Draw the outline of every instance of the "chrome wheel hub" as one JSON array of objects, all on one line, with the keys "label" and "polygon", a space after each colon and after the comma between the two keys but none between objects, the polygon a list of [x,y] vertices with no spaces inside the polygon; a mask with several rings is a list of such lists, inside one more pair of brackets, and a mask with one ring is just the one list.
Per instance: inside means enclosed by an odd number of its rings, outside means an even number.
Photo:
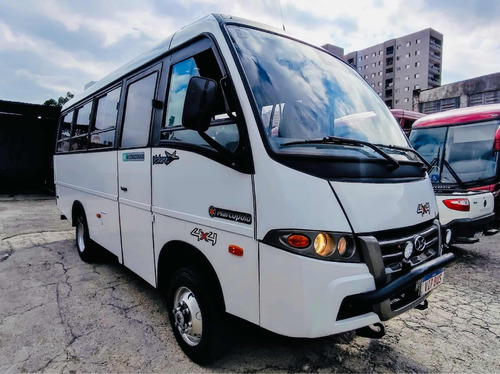
[{"label": "chrome wheel hub", "polygon": [[173,315],[175,319],[175,325],[184,341],[191,346],[195,346],[200,342],[202,335],[202,320],[201,311],[194,295],[187,287],[180,287],[177,291],[174,298],[174,304]]},{"label": "chrome wheel hub", "polygon": [[79,222],[77,228],[77,235],[76,233],[77,240],[77,244],[78,250],[82,253],[84,252],[85,248],[84,231],[84,227],[83,223]]}]

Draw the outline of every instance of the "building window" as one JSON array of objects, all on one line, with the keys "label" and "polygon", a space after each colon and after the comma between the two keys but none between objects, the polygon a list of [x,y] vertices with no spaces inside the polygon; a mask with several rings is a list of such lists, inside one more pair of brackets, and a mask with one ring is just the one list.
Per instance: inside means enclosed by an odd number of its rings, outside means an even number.
[{"label": "building window", "polygon": [[411,46],[411,42],[409,41],[407,42],[406,43],[406,47],[407,47]]},{"label": "building window", "polygon": [[395,91],[397,93],[401,92],[400,91],[400,88],[396,88]]},{"label": "building window", "polygon": [[395,104],[398,104],[400,100],[398,99],[396,99],[395,102]]},{"label": "building window", "polygon": [[378,76],[382,76],[382,71],[379,71],[378,74]]},{"label": "building window", "polygon": [[417,72],[414,76],[414,78],[418,79],[420,76],[419,72],[418,74]]},{"label": "building window", "polygon": [[399,45],[397,46],[397,50],[401,49],[401,47],[403,46]]},{"label": "building window", "polygon": [[372,72],[371,77],[375,77],[376,75],[377,74],[373,73]]},{"label": "building window", "polygon": [[469,106],[474,106],[478,105],[489,104],[500,103],[500,90],[496,90],[498,91],[492,91],[475,94],[469,96]]},{"label": "building window", "polygon": [[364,68],[365,70],[368,69],[368,65],[365,65]]},{"label": "building window", "polygon": [[379,61],[378,63],[379,67],[382,63],[382,61]]},{"label": "building window", "polygon": [[362,57],[360,57],[359,56],[358,61],[362,61]]},{"label": "building window", "polygon": [[420,86],[419,85],[415,85],[414,88],[416,90],[420,89]]},{"label": "building window", "polygon": [[416,50],[418,51],[415,51],[415,56],[420,55],[421,51],[420,53],[420,50]]},{"label": "building window", "polygon": [[367,79],[369,77],[366,75],[364,75],[364,79]]},{"label": "building window", "polygon": [[447,99],[442,99],[440,103],[440,111],[445,111],[457,108],[459,107],[459,98],[451,98]]},{"label": "building window", "polygon": [[411,78],[409,76],[404,76],[406,77],[403,79],[408,80]]},{"label": "building window", "polygon": [[420,61],[418,61],[415,63],[415,67],[419,67],[421,65]]},{"label": "building window", "polygon": [[372,82],[371,87],[374,88],[375,86],[374,82],[373,84]]},{"label": "building window", "polygon": [[362,67],[360,67],[362,66],[358,67],[358,71],[362,71]]},{"label": "building window", "polygon": [[409,98],[405,98],[404,101],[406,103],[410,102],[409,101]]},{"label": "building window", "polygon": [[401,67],[397,67],[396,70],[396,71],[400,71],[401,69]]},{"label": "building window", "polygon": [[407,63],[405,66],[405,69],[409,69],[410,67],[409,63],[408,65]]},{"label": "building window", "polygon": [[421,42],[421,38],[417,38],[419,39],[416,39],[416,44],[420,44]]},{"label": "building window", "polygon": [[378,86],[382,86],[382,82],[378,82],[377,86],[378,84]]},{"label": "building window", "polygon": [[378,92],[378,96],[381,97],[382,95],[382,93],[380,92]]},{"label": "building window", "polygon": [[386,54],[388,55],[393,54],[394,47],[392,46],[390,46],[386,48]]},{"label": "building window", "polygon": [[381,55],[383,55],[383,50],[379,50],[378,54]]},{"label": "building window", "polygon": [[365,57],[365,60],[368,59],[368,55],[365,55],[364,59]]},{"label": "building window", "polygon": [[410,91],[409,90],[409,87],[405,87],[404,90],[406,92]]},{"label": "building window", "polygon": [[372,57],[375,57],[376,56],[376,52],[373,52],[372,55]]},{"label": "building window", "polygon": [[412,54],[409,53],[405,54],[405,58],[409,58],[411,55]]},{"label": "building window", "polygon": [[400,60],[400,56],[397,56],[396,59],[398,62]]},{"label": "building window", "polygon": [[371,67],[372,65],[372,67],[376,67],[376,63],[374,63],[376,62],[372,63]]}]

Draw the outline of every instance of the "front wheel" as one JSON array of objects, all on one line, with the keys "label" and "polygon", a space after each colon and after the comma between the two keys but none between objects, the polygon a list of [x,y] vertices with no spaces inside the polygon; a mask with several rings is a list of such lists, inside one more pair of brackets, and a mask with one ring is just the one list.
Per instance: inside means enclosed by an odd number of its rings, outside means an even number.
[{"label": "front wheel", "polygon": [[224,345],[225,339],[222,322],[224,311],[209,281],[200,270],[194,267],[187,267],[178,270],[172,275],[167,292],[167,302],[169,310],[169,319],[176,339],[181,348],[190,359],[199,364],[205,364],[217,357]]}]

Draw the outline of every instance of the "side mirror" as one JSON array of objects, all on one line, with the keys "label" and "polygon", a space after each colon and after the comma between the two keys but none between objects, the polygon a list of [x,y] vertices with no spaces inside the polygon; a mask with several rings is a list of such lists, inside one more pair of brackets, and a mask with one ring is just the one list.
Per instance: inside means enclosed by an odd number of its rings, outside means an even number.
[{"label": "side mirror", "polygon": [[182,118],[182,123],[185,128],[201,132],[206,132],[209,127],[216,99],[217,85],[216,81],[203,77],[194,76],[190,79],[187,90],[184,104],[184,108]]},{"label": "side mirror", "polygon": [[496,132],[495,134],[493,148],[493,152],[500,152],[500,127],[499,127]]}]

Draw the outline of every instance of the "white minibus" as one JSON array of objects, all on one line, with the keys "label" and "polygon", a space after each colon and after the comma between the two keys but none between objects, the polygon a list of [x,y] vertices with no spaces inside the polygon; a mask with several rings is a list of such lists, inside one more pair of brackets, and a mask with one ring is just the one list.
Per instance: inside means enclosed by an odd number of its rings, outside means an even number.
[{"label": "white minibus", "polygon": [[383,330],[382,322],[414,307],[426,309],[429,292],[443,282],[444,268],[454,262],[454,254],[442,254],[437,205],[425,162],[410,146],[397,122],[374,91],[350,66],[329,53],[263,25],[224,15],[210,15],[184,28],[154,48],[99,81],[63,106],[54,159],[57,205],[76,229],[77,250],[83,261],[92,261],[104,247],[123,264],[165,294],[173,333],[185,353],[195,362],[202,363],[211,360],[221,348],[226,316],[232,315],[285,336],[313,338],[359,329],[366,334]]}]

